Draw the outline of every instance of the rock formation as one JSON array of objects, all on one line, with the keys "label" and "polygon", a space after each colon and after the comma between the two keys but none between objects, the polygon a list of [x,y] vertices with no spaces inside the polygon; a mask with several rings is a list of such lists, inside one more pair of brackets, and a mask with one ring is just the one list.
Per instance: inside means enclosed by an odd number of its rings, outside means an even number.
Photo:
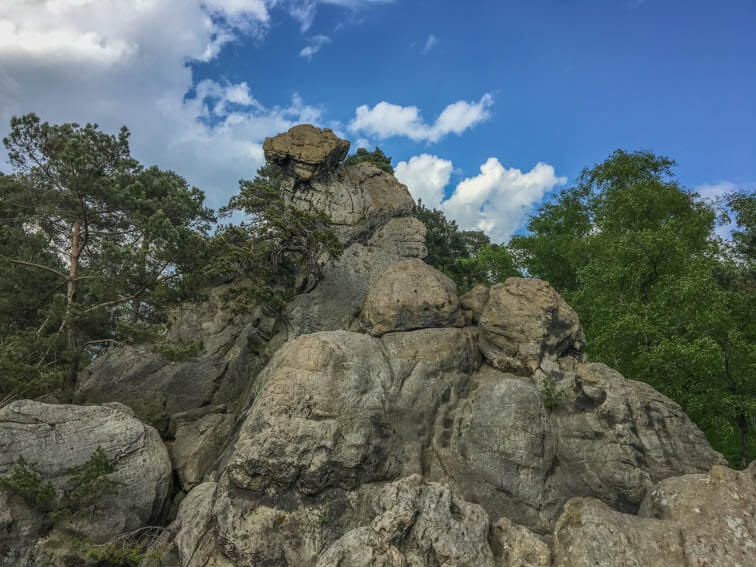
[{"label": "rock formation", "polygon": [[[578,316],[546,282],[514,277],[490,288],[478,286],[460,298],[449,278],[425,263],[425,226],[412,216],[414,205],[405,186],[369,163],[339,166],[349,146],[329,131],[302,125],[265,142],[266,157],[287,172],[282,188],[294,206],[326,212],[346,249],[340,259],[326,263],[319,285],[291,301],[278,320],[255,310],[241,315],[224,312],[219,297],[234,286],[212,291],[206,303],[177,310],[172,333],[205,345],[200,359],[175,364],[145,350],[114,349],[92,364],[80,377],[77,399],[83,403],[121,402],[131,406],[138,417],[156,423],[169,449],[164,448],[153,429],[118,409],[96,406],[52,406],[19,401],[0,411],[0,477],[22,456],[46,478],[57,479],[99,444],[114,457],[130,496],[114,495],[113,518],[93,531],[100,540],[168,514],[169,525],[141,564],[183,567],[251,565],[355,566],[746,565],[756,549],[756,467],[740,472],[730,470],[679,406],[643,383],[627,380],[607,366],[585,361],[585,343]],[[27,565],[46,548],[33,511],[8,490],[0,490],[0,565]],[[163,506],[169,483],[168,454],[177,479],[171,506]],[[43,555],[57,565],[65,564],[60,553]],[[140,459],[141,473],[135,477],[131,462]]]}]

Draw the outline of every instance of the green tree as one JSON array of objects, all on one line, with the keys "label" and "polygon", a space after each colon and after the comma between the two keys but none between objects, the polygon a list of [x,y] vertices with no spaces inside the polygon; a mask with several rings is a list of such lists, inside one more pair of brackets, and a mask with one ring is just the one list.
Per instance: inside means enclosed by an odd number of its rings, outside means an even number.
[{"label": "green tree", "polygon": [[[154,168],[145,170],[130,154],[126,127],[115,136],[100,131],[96,125],[48,124],[33,114],[11,119],[11,131],[4,141],[14,173],[1,179],[3,225],[0,246],[2,268],[25,282],[40,282],[40,289],[32,290],[28,308],[11,307],[10,311],[26,313],[26,318],[2,327],[0,363],[22,374],[33,366],[41,376],[43,369],[66,369],[67,387],[70,391],[81,362],[87,358],[87,347],[112,340],[116,322],[126,319],[124,309],[130,304],[131,321],[155,316],[160,303],[185,284],[193,255],[197,253],[213,214],[202,206],[203,195],[177,175]],[[0,309],[21,292],[11,290],[11,280],[4,276],[0,281],[3,298]],[[5,379],[2,396],[19,389]],[[8,240],[18,238],[19,247]]]},{"label": "green tree", "polygon": [[503,281],[507,277],[521,275],[515,266],[514,261],[507,247],[491,243],[487,235],[481,231],[461,231],[455,221],[447,219],[441,210],[426,208],[420,201],[415,214],[426,226],[426,246],[429,251],[425,261],[450,277],[455,283],[459,293],[464,293],[478,283],[491,284]]},{"label": "green tree", "polygon": [[711,238],[715,217],[714,210],[680,187],[672,176],[673,161],[645,151],[628,153],[618,149],[608,160],[581,174],[575,187],[564,191],[540,208],[528,223],[529,234],[511,239],[511,247],[525,272],[549,280],[578,311],[586,333],[590,356],[616,367],[629,378],[646,381],[680,403],[705,432],[711,442],[735,464],[743,465],[753,457],[754,374],[754,327],[745,313],[753,312],[753,294],[745,290],[724,287],[717,277],[739,265],[729,250]]},{"label": "green tree", "polygon": [[345,165],[354,165],[363,162],[367,162],[371,163],[380,169],[389,173],[393,174],[394,170],[391,164],[391,157],[386,156],[380,148],[377,147],[371,152],[364,148],[358,148],[356,152],[347,158],[343,163]]},{"label": "green tree", "polygon": [[221,211],[225,214],[240,210],[248,216],[239,226],[228,225],[219,230],[212,247],[218,251],[209,268],[213,273],[242,278],[248,282],[246,293],[253,302],[265,304],[273,311],[278,311],[293,294],[309,292],[322,277],[321,267],[325,258],[336,258],[342,253],[342,246],[326,215],[321,212],[309,212],[293,206],[282,189],[283,177],[280,167],[269,163],[260,168],[254,180],[240,180],[240,190]]}]

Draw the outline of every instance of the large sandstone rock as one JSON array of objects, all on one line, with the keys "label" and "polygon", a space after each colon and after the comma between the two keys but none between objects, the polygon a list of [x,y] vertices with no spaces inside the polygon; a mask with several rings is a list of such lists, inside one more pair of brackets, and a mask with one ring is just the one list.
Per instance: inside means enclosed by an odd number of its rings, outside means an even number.
[{"label": "large sandstone rock", "polygon": [[469,291],[460,297],[460,302],[463,309],[472,313],[472,321],[476,323],[478,322],[488,302],[490,293],[487,285],[479,284]]},{"label": "large sandstone rock", "polygon": [[287,344],[275,356],[260,378],[262,387],[241,429],[228,469],[232,482],[237,486],[255,492],[271,487],[281,490],[293,488],[306,493],[317,493],[328,487],[352,488],[360,483],[384,479],[394,475],[399,463],[386,452],[392,429],[386,418],[386,393],[391,381],[391,372],[377,340],[367,335],[338,331],[305,335]]},{"label": "large sandstone rock", "polygon": [[328,263],[323,269],[323,278],[312,291],[295,297],[287,307],[286,318],[289,340],[304,334],[322,331],[349,330],[360,330],[359,317],[366,293],[370,286],[398,257],[377,247],[367,247],[355,242],[346,249],[339,259]]},{"label": "large sandstone rock", "polygon": [[672,567],[683,567],[687,565],[679,531],[675,526],[656,520],[644,519],[614,511],[600,500],[577,498],[568,502],[555,530],[554,547],[555,565],[561,567],[589,566],[604,567],[645,567],[653,565]]},{"label": "large sandstone rock", "polygon": [[167,339],[184,343],[202,343],[203,351],[197,358],[173,362],[145,346],[112,348],[85,368],[78,377],[75,402],[88,404],[118,401],[131,407],[139,418],[158,428],[162,435],[167,435],[171,415],[210,405],[227,404],[232,407],[238,404],[250,381],[262,368],[268,359],[268,342],[275,333],[275,320],[258,308],[243,314],[234,313],[225,305],[225,294],[233,294],[234,286],[222,285],[210,290],[207,300],[201,303],[181,305],[172,312]]},{"label": "large sandstone rock", "polygon": [[711,449],[703,435],[676,404],[645,384],[627,380],[604,365],[579,363],[571,359],[562,359],[563,379],[556,386],[563,396],[556,407],[548,408],[544,387],[512,374],[502,373],[485,364],[472,376],[463,396],[440,408],[434,427],[430,479],[448,482],[468,500],[481,503],[492,517],[507,517],[541,533],[550,532],[564,503],[573,496],[594,496],[623,511],[636,512],[648,488],[663,478],[709,469],[712,464],[724,462],[722,456]]},{"label": "large sandstone rock", "polygon": [[432,566],[486,567],[494,565],[493,555],[488,545],[488,518],[484,510],[457,497],[446,487],[433,483],[425,483],[418,474],[388,485],[384,488],[377,502],[374,518],[370,525],[349,531],[322,554],[317,563],[317,567],[336,567],[342,565],[358,567],[383,567],[409,565],[421,567]]},{"label": "large sandstone rock", "polygon": [[[348,244],[356,241],[365,244],[374,235],[377,230],[394,218],[411,216],[415,209],[415,204],[407,188],[392,175],[367,162],[341,167],[326,181],[314,180],[307,184],[295,185],[288,181],[281,189],[295,207],[305,211],[318,211],[323,213],[329,218],[332,228],[344,243]],[[403,230],[411,229],[422,230],[417,224],[403,226]],[[418,237],[410,234],[401,238],[412,241]]]},{"label": "large sandstone rock", "polygon": [[322,176],[334,170],[348,153],[350,145],[348,141],[339,139],[330,129],[320,129],[308,124],[304,124],[293,127],[286,132],[265,140],[263,146],[266,161],[277,164],[282,167],[284,171],[302,181],[308,181],[314,178]]},{"label": "large sandstone rock", "polygon": [[518,525],[506,518],[499,518],[491,527],[491,535],[490,540],[492,549],[498,565],[505,567],[551,567],[551,552],[547,543],[525,527]]},{"label": "large sandstone rock", "polygon": [[589,565],[628,566],[664,565],[671,567],[746,567],[752,565],[756,552],[756,463],[742,472],[715,465],[707,474],[686,475],[666,479],[650,490],[641,507],[639,516],[623,514],[596,500],[577,498],[568,502],[555,530],[554,544],[555,564],[559,566]]},{"label": "large sandstone rock", "polygon": [[662,481],[648,493],[640,509],[640,516],[658,519],[679,529],[682,539],[682,546],[687,565],[699,567],[708,566],[720,566],[745,567],[752,564],[756,553],[756,460],[746,470],[737,471],[721,466],[715,466],[707,473],[668,478]]},{"label": "large sandstone rock", "polygon": [[489,298],[479,320],[481,351],[490,364],[501,370],[522,375],[532,374],[540,365],[542,360],[548,355],[561,356],[567,354],[578,356],[584,351],[584,338],[577,315],[557,292],[546,281],[530,278],[509,278],[502,284],[494,285],[490,290]]},{"label": "large sandstone rock", "polygon": [[380,228],[367,244],[383,249],[389,253],[404,257],[414,257],[422,259],[426,257],[428,252],[425,242],[427,229],[421,221],[414,217],[392,218],[387,224]]},{"label": "large sandstone rock", "polygon": [[212,468],[221,451],[228,442],[235,420],[234,415],[226,412],[226,406],[211,406],[173,415],[171,419],[170,430],[174,440],[168,444],[168,448],[172,464],[183,490],[187,492],[204,480],[206,475]]},{"label": "large sandstone rock", "polygon": [[369,288],[362,308],[361,321],[364,328],[373,336],[380,336],[388,332],[447,326],[463,326],[464,322],[454,283],[446,276],[439,271],[418,259],[405,259],[392,264]]},{"label": "large sandstone rock", "polygon": [[[171,467],[167,451],[156,431],[120,409],[97,406],[81,406],[46,404],[22,399],[0,409],[0,476],[8,475],[21,457],[44,481],[52,483],[58,495],[72,488],[70,481],[72,470],[86,463],[97,449],[101,448],[116,469],[108,478],[115,482],[113,492],[96,501],[94,508],[81,511],[64,520],[61,527],[100,542],[145,525],[158,518],[164,508],[171,485]],[[35,524],[23,520],[32,513],[17,501],[18,506],[11,504],[4,512],[13,520],[4,522],[21,530],[25,535],[12,531],[11,538],[27,539],[44,525],[40,517]],[[0,550],[5,536],[0,532]]]}]

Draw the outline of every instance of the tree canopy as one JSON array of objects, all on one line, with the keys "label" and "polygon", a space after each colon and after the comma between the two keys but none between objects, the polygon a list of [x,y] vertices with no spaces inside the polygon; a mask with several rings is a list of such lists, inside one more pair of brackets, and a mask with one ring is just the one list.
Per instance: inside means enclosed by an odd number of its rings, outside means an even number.
[{"label": "tree canopy", "polygon": [[752,197],[731,196],[729,201],[739,226],[734,233],[731,247],[712,237],[716,214],[712,208],[680,186],[672,176],[673,160],[644,151],[630,153],[618,150],[604,162],[582,172],[575,187],[564,190],[542,206],[528,223],[528,234],[514,237],[510,244],[518,263],[528,274],[548,280],[576,308],[586,332],[589,355],[622,371],[629,378],[646,381],[680,403],[705,432],[714,445],[735,464],[743,465],[754,457],[753,419],[756,408],[756,330],[749,314],[754,312],[753,286],[723,284],[742,281],[750,268],[746,260],[752,236]]}]

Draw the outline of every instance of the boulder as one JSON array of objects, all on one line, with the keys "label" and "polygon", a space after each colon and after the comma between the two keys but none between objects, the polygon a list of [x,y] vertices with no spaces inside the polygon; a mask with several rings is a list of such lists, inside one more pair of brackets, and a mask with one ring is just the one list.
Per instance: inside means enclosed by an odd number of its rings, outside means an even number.
[{"label": "boulder", "polygon": [[756,460],[746,470],[737,471],[721,466],[714,466],[707,474],[695,474],[669,478],[662,481],[648,493],[640,508],[639,516],[658,519],[680,531],[683,551],[689,566],[720,566],[745,567],[752,564],[756,553]]},{"label": "boulder", "polygon": [[405,259],[392,264],[384,272],[369,288],[362,308],[361,321],[363,328],[374,336],[380,336],[388,332],[409,330],[433,327],[464,326],[464,318],[460,309],[455,287],[452,280],[434,268],[417,259]]},{"label": "boulder", "polygon": [[752,463],[747,470],[739,471],[716,465],[706,474],[693,474],[667,478],[649,490],[637,516],[622,513],[612,509],[598,500],[577,498],[568,502],[554,532],[554,556],[556,566],[590,565],[627,566],[663,565],[673,567],[746,567],[752,565],[756,546],[756,464]]},{"label": "boulder", "polygon": [[472,322],[477,323],[482,315],[489,298],[489,289],[487,285],[479,284],[469,291],[460,297],[460,302],[463,309],[472,313]]},{"label": "boulder", "polygon": [[443,565],[465,567],[491,567],[495,564],[488,542],[488,517],[481,507],[464,501],[442,485],[424,482],[418,474],[384,486],[375,507],[373,520],[369,525],[349,531],[322,554],[317,563],[317,567],[336,567],[340,565],[359,567],[383,567],[407,565],[426,567]]},{"label": "boulder", "polygon": [[387,445],[392,436],[392,429],[386,418],[386,392],[391,382],[391,372],[377,339],[364,335],[342,331],[304,335],[288,343],[276,354],[260,377],[262,388],[242,426],[227,470],[234,485],[252,491],[261,491],[270,488],[280,491],[294,488],[303,493],[317,493],[329,487],[353,488],[361,483],[393,477],[399,463],[390,457]]},{"label": "boulder", "polygon": [[350,145],[348,141],[339,139],[330,129],[321,129],[308,124],[294,126],[288,131],[271,138],[266,138],[263,147],[266,161],[279,165],[285,173],[294,177],[298,180],[307,181],[324,176],[335,169],[348,153]]},{"label": "boulder", "polygon": [[136,529],[158,518],[165,506],[171,485],[171,467],[168,453],[155,430],[124,412],[107,407],[47,404],[22,399],[0,409],[0,476],[7,476],[21,457],[43,482],[50,482],[59,496],[69,489],[72,470],[85,464],[99,447],[116,469],[108,478],[113,481],[113,493],[105,495],[95,503],[95,508],[74,514],[64,521],[64,527],[101,542],[127,531]]},{"label": "boulder", "polygon": [[398,257],[376,247],[367,247],[355,242],[346,249],[339,259],[328,263],[323,269],[323,278],[312,291],[297,296],[287,305],[286,318],[289,340],[304,334],[322,331],[349,330],[360,331],[359,316],[368,288]]},{"label": "boulder", "polygon": [[547,282],[532,278],[507,278],[504,283],[492,286],[488,300],[479,320],[481,352],[491,365],[503,371],[524,375],[532,374],[546,355],[565,355],[582,356],[585,347],[583,334],[577,314]]},{"label": "boulder", "polygon": [[425,242],[427,229],[421,221],[414,217],[392,218],[372,236],[367,245],[378,247],[389,253],[403,257],[413,257],[422,259],[426,257],[428,252]]}]

